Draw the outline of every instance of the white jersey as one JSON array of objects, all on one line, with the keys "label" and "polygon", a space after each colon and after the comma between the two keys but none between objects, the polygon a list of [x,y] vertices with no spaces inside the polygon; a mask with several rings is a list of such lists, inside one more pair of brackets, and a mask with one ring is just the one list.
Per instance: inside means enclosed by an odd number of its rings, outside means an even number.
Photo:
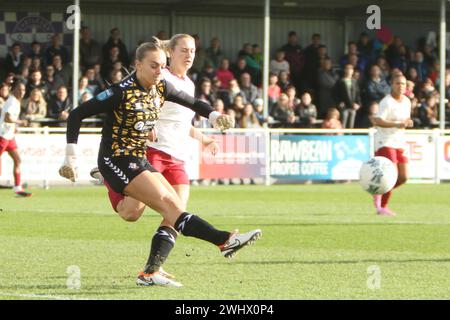
[{"label": "white jersey", "polygon": [[9,113],[13,120],[17,120],[19,117],[21,109],[20,103],[18,99],[11,94],[6,101],[1,112],[0,119],[0,137],[5,138],[3,139],[11,140],[15,137],[16,125],[15,123],[5,122],[6,113]]},{"label": "white jersey", "polygon": [[[381,100],[377,117],[387,121],[394,121],[403,122],[411,117],[411,103],[408,97],[403,96],[401,102],[396,101],[390,94]],[[377,127],[377,131],[375,135],[375,151],[382,147],[387,147],[399,149],[406,149],[404,138],[405,129],[395,128],[387,128]]]},{"label": "white jersey", "polygon": [[[189,144],[187,142],[192,125],[192,120],[195,115],[195,112],[188,108],[170,101],[165,101],[160,113],[159,119],[155,126],[157,134],[157,142],[151,142],[147,140],[147,146],[160,150],[180,160],[185,161],[188,159]],[[173,74],[167,69],[163,69],[162,73],[165,80],[173,84],[176,89],[183,91],[192,96],[195,94],[195,84],[187,77],[181,78]]]}]

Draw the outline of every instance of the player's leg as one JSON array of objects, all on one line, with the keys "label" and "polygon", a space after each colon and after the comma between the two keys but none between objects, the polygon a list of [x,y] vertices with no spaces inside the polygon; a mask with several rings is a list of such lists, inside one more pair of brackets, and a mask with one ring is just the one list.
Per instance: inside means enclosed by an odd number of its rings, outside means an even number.
[{"label": "player's leg", "polygon": [[[397,215],[389,209],[387,207],[390,198],[392,194],[392,190],[391,190],[381,196],[380,206],[377,210],[377,214],[382,215],[393,216]],[[397,167],[398,162],[397,153],[396,149],[391,148],[387,147],[382,147],[376,151],[376,156],[382,156],[387,158],[393,162]]]},{"label": "player's leg", "polygon": [[18,151],[16,147],[13,147],[8,150],[8,154],[9,154],[13,161],[13,165],[14,187],[14,192],[19,196],[24,197],[28,197],[32,195],[31,193],[27,192],[24,191],[21,184],[21,159]]}]

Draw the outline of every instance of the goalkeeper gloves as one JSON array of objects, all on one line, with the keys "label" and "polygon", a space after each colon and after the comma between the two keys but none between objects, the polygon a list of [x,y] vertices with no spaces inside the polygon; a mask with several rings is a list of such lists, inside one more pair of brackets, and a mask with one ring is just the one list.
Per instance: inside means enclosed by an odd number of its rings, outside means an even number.
[{"label": "goalkeeper gloves", "polygon": [[75,183],[78,177],[77,168],[77,145],[72,143],[70,143],[66,145],[66,149],[64,161],[62,165],[59,170],[59,172],[60,176],[70,180]]}]

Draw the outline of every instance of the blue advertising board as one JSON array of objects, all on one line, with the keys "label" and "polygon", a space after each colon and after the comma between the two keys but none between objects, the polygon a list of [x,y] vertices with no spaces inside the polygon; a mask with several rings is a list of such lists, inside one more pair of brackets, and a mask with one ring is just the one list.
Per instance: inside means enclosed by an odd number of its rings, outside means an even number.
[{"label": "blue advertising board", "polygon": [[370,156],[370,143],[369,136],[365,135],[354,135],[350,136],[338,135],[272,135],[270,152],[271,156],[271,177],[279,179],[322,180],[357,180],[359,175],[359,170],[363,162],[369,160]]}]

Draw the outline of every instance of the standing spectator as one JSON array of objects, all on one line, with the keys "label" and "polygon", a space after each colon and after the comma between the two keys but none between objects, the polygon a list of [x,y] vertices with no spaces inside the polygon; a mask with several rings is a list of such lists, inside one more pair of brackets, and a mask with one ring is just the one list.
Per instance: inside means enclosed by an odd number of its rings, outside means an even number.
[{"label": "standing spectator", "polygon": [[7,73],[10,73],[19,74],[21,70],[20,69],[22,65],[23,60],[25,56],[23,52],[22,53],[21,45],[17,42],[12,45],[12,46],[10,51],[7,56],[5,60],[5,69]]},{"label": "standing spectator", "polygon": [[31,91],[31,92],[29,97],[22,102],[20,119],[27,120],[28,127],[40,127],[40,123],[32,121],[45,118],[47,113],[47,103],[44,98],[41,91],[37,87]]},{"label": "standing spectator", "polygon": [[389,64],[392,68],[399,68],[400,56],[401,56],[400,51],[400,47],[403,46],[403,42],[399,36],[395,36],[393,41],[386,50],[385,53],[386,59]]},{"label": "standing spectator", "polygon": [[199,74],[198,79],[201,80],[205,78],[207,78],[212,82],[214,79],[216,75],[216,71],[212,64],[210,62],[206,62],[205,66],[202,72]]},{"label": "standing spectator", "polygon": [[295,87],[293,86],[289,86],[286,91],[289,101],[288,103],[290,107],[294,110],[296,106],[300,103],[300,99],[298,99],[297,95],[297,91]]},{"label": "standing spectator", "polygon": [[42,51],[42,47],[40,43],[36,41],[33,41],[31,45],[31,52],[29,56],[32,60],[35,59],[39,59],[41,68],[45,65],[46,61],[44,55],[44,54]]},{"label": "standing spectator", "polygon": [[[73,106],[68,95],[67,87],[61,85],[58,89],[55,97],[51,99],[48,108],[48,117],[51,118],[62,121],[66,121]],[[65,126],[65,124],[61,124],[61,126]]]},{"label": "standing spectator", "polygon": [[312,104],[312,100],[311,96],[309,92],[304,92],[301,97],[301,101],[299,105],[295,108],[294,112],[298,119],[298,123],[300,127],[312,128],[316,122],[317,116],[317,110],[316,105]]},{"label": "standing spectator", "polygon": [[108,57],[105,58],[102,64],[101,69],[101,74],[104,80],[110,80],[111,72],[115,69],[113,64],[120,63],[122,67],[122,63],[119,57],[120,50],[118,46],[112,46],[110,49]]},{"label": "standing spectator", "polygon": [[[264,117],[264,103],[263,99],[259,98],[260,99],[255,99],[254,104],[254,113],[259,122],[261,126],[266,122],[266,119]],[[268,109],[271,110],[271,108]]]},{"label": "standing spectator", "polygon": [[259,45],[255,43],[255,44],[252,45],[252,53],[251,55],[255,62],[256,61],[258,63],[260,71],[263,66],[263,56],[261,52],[261,49]]},{"label": "standing spectator", "polygon": [[[257,78],[258,80],[261,71],[261,67],[255,59],[253,58],[252,53],[252,46],[250,43],[246,43],[243,45],[243,49],[239,52],[239,58],[244,58],[245,60],[245,64],[248,68],[248,72],[251,76],[255,84],[256,82],[257,84]],[[239,75],[235,73],[236,78],[240,78],[240,75]]]},{"label": "standing spectator", "polygon": [[293,109],[289,105],[289,97],[284,93],[282,93],[277,103],[273,107],[271,114],[274,120],[280,123],[274,126],[279,127],[283,127],[285,128],[290,127],[294,127],[296,119]]},{"label": "standing spectator", "polygon": [[20,68],[19,72],[16,76],[15,78],[19,80],[22,83],[26,85],[27,85],[29,77],[29,68],[28,68],[24,65],[23,64]]},{"label": "standing spectator", "polygon": [[373,48],[373,44],[370,40],[369,36],[366,32],[362,32],[360,35],[357,45],[357,49],[360,56],[361,57],[368,63],[372,63],[373,62],[375,57]]},{"label": "standing spectator", "polygon": [[389,65],[386,60],[383,56],[379,56],[376,60],[376,64],[380,69],[380,77],[385,80],[387,81],[390,74],[390,69]]},{"label": "standing spectator", "polygon": [[381,71],[378,65],[373,65],[370,69],[370,76],[367,82],[366,86],[367,104],[368,104],[374,101],[379,102],[388,94],[390,93],[390,87],[388,83],[387,83],[385,79],[381,78]]},{"label": "standing spectator", "polygon": [[343,129],[342,124],[340,120],[340,114],[338,109],[334,107],[332,107],[328,109],[327,114],[322,124],[322,128],[325,129]]},{"label": "standing spectator", "polygon": [[245,57],[242,56],[237,59],[236,63],[232,66],[231,70],[234,75],[234,76],[236,79],[240,79],[240,78],[243,73],[247,73],[251,75],[253,74],[254,70],[248,66],[246,61]]},{"label": "standing spectator", "polygon": [[219,67],[220,63],[224,56],[222,51],[220,47],[220,41],[217,37],[213,37],[215,38],[212,38],[210,43],[210,47],[206,49],[206,56],[207,62],[211,65],[213,69],[217,69]]},{"label": "standing spectator", "polygon": [[357,44],[353,41],[349,41],[347,45],[347,54],[341,57],[340,62],[341,68],[344,69],[346,64],[351,63],[354,67],[359,69],[360,70],[365,70],[367,63],[367,61],[363,56],[359,55],[358,50]]},{"label": "standing spectator", "polygon": [[245,102],[243,97],[240,95],[238,95],[234,97],[233,102],[231,106],[231,110],[232,108],[235,112],[235,116],[237,121],[238,121],[241,119],[246,102]]},{"label": "standing spectator", "polygon": [[69,52],[66,47],[63,46],[61,36],[58,34],[54,34],[51,40],[52,43],[50,47],[47,48],[45,56],[46,56],[46,61],[47,65],[52,64],[53,64],[54,58],[55,56],[59,56],[62,60],[62,64],[65,65],[69,63],[69,59],[70,57]]},{"label": "standing spectator", "polygon": [[[102,49],[103,54],[103,58],[102,60],[108,59],[112,47],[118,47],[119,49],[119,60],[122,61],[123,65],[127,67],[130,65],[130,59],[128,51],[125,45],[121,39],[120,38],[120,30],[116,27],[114,27],[114,28],[110,30],[110,36],[107,41],[103,46]],[[100,63],[102,62],[98,62],[96,63]],[[161,39],[163,38],[158,38]]]},{"label": "standing spectator", "polygon": [[301,85],[301,76],[305,61],[301,46],[298,43],[298,39],[297,35],[295,31],[290,31],[288,35],[288,42],[280,49],[285,52],[285,60],[289,63],[290,69],[290,74],[293,85],[300,89]]},{"label": "standing spectator", "polygon": [[34,89],[38,89],[41,93],[42,97],[46,98],[47,96],[47,87],[46,83],[42,80],[42,75],[41,71],[37,70],[35,70],[31,73],[30,80],[27,85],[27,92],[30,93]]},{"label": "standing spectator", "polygon": [[228,90],[230,85],[229,84],[230,81],[235,78],[234,75],[229,69],[230,66],[228,58],[224,58],[221,63],[220,66],[216,72],[216,76],[221,83],[221,87],[219,88],[223,89]]},{"label": "standing spectator", "polygon": [[278,100],[281,94],[281,89],[278,85],[278,78],[276,74],[271,73],[269,76],[268,95],[269,109],[271,109],[272,105],[275,104]]},{"label": "standing spectator", "polygon": [[318,112],[319,118],[323,119],[326,115],[328,108],[329,108],[335,105],[335,102],[333,94],[333,89],[338,79],[338,75],[332,70],[332,63],[330,57],[322,61],[321,69],[319,69],[318,74]]},{"label": "standing spectator", "polygon": [[243,73],[240,78],[240,88],[245,97],[245,101],[248,103],[253,103],[255,99],[259,98],[261,97],[260,90],[253,84],[252,83],[250,74],[247,73]]},{"label": "standing spectator", "polygon": [[311,40],[311,44],[307,47],[306,47],[304,52],[305,56],[304,78],[304,89],[315,89],[316,85],[316,81],[317,71],[320,67],[319,48],[321,45],[321,35],[316,33],[312,35]]},{"label": "standing spectator", "polygon": [[194,38],[195,42],[195,57],[191,68],[189,72],[192,76],[192,78],[194,82],[197,80],[200,73],[204,68],[207,61],[207,55],[205,51],[202,47],[200,38],[198,34],[195,34],[191,36]]},{"label": "standing spectator", "polygon": [[55,72],[55,77],[60,77],[65,85],[67,86],[71,84],[72,72],[71,68],[67,65],[64,65],[63,62],[62,57],[56,54],[53,58],[53,65]]},{"label": "standing spectator", "polygon": [[417,50],[414,54],[414,60],[410,62],[410,67],[412,67],[416,69],[419,81],[424,81],[426,78],[428,74],[428,67],[426,62],[424,59],[423,53]]},{"label": "standing spectator", "polygon": [[93,65],[97,63],[101,63],[102,55],[102,50],[100,45],[98,42],[91,38],[91,32],[89,28],[85,26],[81,28],[80,32],[81,36],[79,48],[80,52],[80,63],[83,69],[84,70]]},{"label": "standing spectator", "polygon": [[45,70],[46,70],[45,76],[44,77],[44,81],[46,85],[46,93],[47,91],[46,100],[50,101],[51,98],[55,96],[58,89],[60,87],[64,85],[64,82],[60,76],[56,76],[55,73],[55,69],[52,65],[48,65]]},{"label": "standing spectator", "polygon": [[360,109],[361,102],[360,93],[360,89],[358,84],[356,80],[352,79],[354,68],[350,63],[345,66],[343,78],[339,80],[336,84],[336,101],[341,112],[342,116],[342,123],[344,128],[354,128],[355,124],[357,110]]},{"label": "standing spectator", "polygon": [[279,49],[276,53],[275,58],[270,61],[270,72],[278,76],[279,75],[281,71],[285,71],[289,73],[289,69],[290,69],[289,63],[285,58],[285,53],[283,50]]}]

